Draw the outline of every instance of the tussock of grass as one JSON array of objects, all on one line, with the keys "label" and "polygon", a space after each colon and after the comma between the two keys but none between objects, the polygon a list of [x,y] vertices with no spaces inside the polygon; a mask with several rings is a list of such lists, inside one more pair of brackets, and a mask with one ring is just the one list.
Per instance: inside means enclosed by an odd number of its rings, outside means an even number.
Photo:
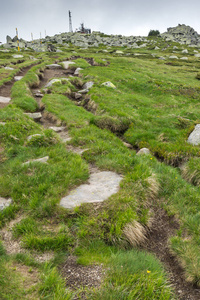
[{"label": "tussock of grass", "polygon": [[91,124],[95,124],[97,126],[102,129],[107,129],[114,133],[124,133],[129,127],[131,123],[131,120],[124,118],[116,118],[109,116],[104,115],[102,116],[97,116],[91,120]]},{"label": "tussock of grass", "polygon": [[189,182],[195,185],[199,186],[200,184],[200,159],[196,157],[197,158],[192,158],[186,163],[181,167],[181,173],[183,177],[184,178]]},{"label": "tussock of grass", "polygon": [[126,224],[126,225],[123,230],[123,233],[125,237],[130,244],[135,247],[136,246],[142,245],[145,241],[146,237],[145,236],[146,231],[144,227],[139,223],[136,221],[131,222],[133,223]]}]

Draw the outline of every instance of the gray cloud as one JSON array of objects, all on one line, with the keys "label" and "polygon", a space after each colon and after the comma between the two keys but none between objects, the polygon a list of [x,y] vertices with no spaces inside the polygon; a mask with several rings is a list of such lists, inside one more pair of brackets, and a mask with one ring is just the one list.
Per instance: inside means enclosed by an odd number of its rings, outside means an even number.
[{"label": "gray cloud", "polygon": [[138,1],[132,0],[75,0],[71,1],[65,0],[1,0],[0,21],[1,19],[0,34],[0,41],[5,42],[5,38],[8,33],[12,38],[15,34],[15,29],[17,26],[19,33],[19,37],[30,40],[32,31],[34,38],[39,38],[41,32],[43,37],[46,29],[48,35],[53,35],[60,32],[64,32],[68,31],[68,10],[72,11],[72,22],[74,30],[79,27],[80,23],[84,22],[86,26],[94,30],[98,30],[105,33],[111,34],[138,35],[147,35],[150,29],[157,29],[162,32],[166,31],[167,27],[172,27],[183,23],[192,27],[200,33],[200,25],[198,21],[199,18],[198,13],[200,9],[200,2],[197,0],[190,1],[182,0],[170,0],[166,1],[156,0],[142,0]]}]

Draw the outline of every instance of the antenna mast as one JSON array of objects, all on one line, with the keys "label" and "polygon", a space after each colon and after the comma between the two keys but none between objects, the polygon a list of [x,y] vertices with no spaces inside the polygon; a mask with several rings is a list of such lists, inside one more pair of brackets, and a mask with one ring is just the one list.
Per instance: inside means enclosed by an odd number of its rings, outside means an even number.
[{"label": "antenna mast", "polygon": [[69,32],[73,32],[72,25],[71,11],[69,11]]}]

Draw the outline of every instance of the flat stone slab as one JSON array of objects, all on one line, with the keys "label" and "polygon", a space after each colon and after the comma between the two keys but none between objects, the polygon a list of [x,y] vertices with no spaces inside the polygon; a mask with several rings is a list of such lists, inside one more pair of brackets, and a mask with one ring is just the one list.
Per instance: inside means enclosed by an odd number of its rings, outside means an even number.
[{"label": "flat stone slab", "polygon": [[7,199],[0,197],[0,210],[2,210],[9,206],[10,206],[11,202],[12,204],[12,199],[8,198],[10,199]]},{"label": "flat stone slab", "polygon": [[11,99],[10,97],[6,97],[0,96],[0,103],[8,103],[12,100]]},{"label": "flat stone slab", "polygon": [[81,68],[77,68],[74,73],[74,75],[79,75],[81,70],[84,70]]},{"label": "flat stone slab", "polygon": [[108,87],[116,89],[116,86],[111,82],[110,81],[102,83],[102,85]]},{"label": "flat stone slab", "polygon": [[14,70],[14,68],[10,67],[5,67],[5,70]]},{"label": "flat stone slab", "polygon": [[42,163],[47,163],[47,162],[49,158],[49,156],[47,156],[42,158],[30,160],[22,164],[24,166],[25,165],[29,165],[29,164],[37,162]]},{"label": "flat stone slab", "polygon": [[63,61],[62,63],[64,67],[64,69],[69,69],[69,66],[73,64],[75,64],[75,62],[67,61]]},{"label": "flat stone slab", "polygon": [[23,113],[26,115],[35,120],[40,120],[42,118],[42,114],[39,112],[37,113]]},{"label": "flat stone slab", "polygon": [[137,153],[136,155],[150,155],[151,154],[149,149],[147,148],[141,148]]},{"label": "flat stone slab", "polygon": [[56,64],[52,64],[50,65],[46,65],[47,69],[62,69],[61,65]]},{"label": "flat stone slab", "polygon": [[12,55],[14,59],[15,58],[23,58],[23,55]]},{"label": "flat stone slab", "polygon": [[71,191],[69,195],[61,199],[60,205],[65,208],[71,209],[84,203],[91,203],[102,202],[107,199],[112,195],[118,192],[119,188],[120,181],[122,180],[122,176],[119,175],[113,172],[106,171],[102,171],[104,172],[92,173],[88,184],[84,184],[80,186],[72,191]]},{"label": "flat stone slab", "polygon": [[53,130],[53,131],[58,133],[63,131],[64,129],[65,131],[65,127],[60,127],[52,126],[48,128]]},{"label": "flat stone slab", "polygon": [[16,81],[18,81],[22,79],[24,77],[22,76],[15,76],[14,79]]},{"label": "flat stone slab", "polygon": [[200,124],[197,124],[195,127],[194,131],[189,135],[187,142],[190,144],[195,145],[199,145],[200,143]]},{"label": "flat stone slab", "polygon": [[83,89],[87,89],[87,90],[91,88],[94,84],[94,82],[90,81],[88,82],[87,82],[83,85]]}]

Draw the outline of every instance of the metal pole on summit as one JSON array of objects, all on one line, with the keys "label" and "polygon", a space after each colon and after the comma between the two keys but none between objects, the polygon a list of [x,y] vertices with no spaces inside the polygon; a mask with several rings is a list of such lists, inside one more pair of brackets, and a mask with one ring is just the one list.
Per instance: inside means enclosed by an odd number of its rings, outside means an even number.
[{"label": "metal pole on summit", "polygon": [[17,39],[18,51],[20,51],[19,44],[18,33],[18,29],[16,27],[16,33]]}]

